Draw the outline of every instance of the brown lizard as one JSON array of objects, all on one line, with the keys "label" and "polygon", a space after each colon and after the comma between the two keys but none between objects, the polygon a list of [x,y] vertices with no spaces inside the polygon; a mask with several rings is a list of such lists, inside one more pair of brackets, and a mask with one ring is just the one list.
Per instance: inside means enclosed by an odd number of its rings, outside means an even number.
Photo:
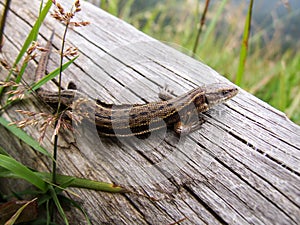
[{"label": "brown lizard", "polygon": [[[207,111],[215,105],[222,103],[236,95],[239,89],[231,85],[218,83],[196,88],[181,96],[165,100],[143,104],[136,104],[132,105],[128,104],[118,105],[108,104],[98,100],[88,99],[83,101],[87,112],[94,112],[95,116],[92,122],[96,124],[99,134],[105,136],[110,136],[123,137],[141,135],[164,128],[165,126],[172,127],[177,134],[187,134],[200,128],[200,123],[194,120],[186,124],[184,122],[198,114]],[[61,90],[61,103],[67,110],[71,109],[74,99],[82,94],[76,90]],[[39,89],[38,94],[46,103],[53,104],[58,104],[58,93]]]},{"label": "brown lizard", "polygon": [[[224,102],[233,97],[238,93],[238,89],[232,85],[221,83],[217,83],[196,88],[181,96],[174,98],[168,97],[162,101],[152,102],[145,104],[139,104],[129,105],[131,104],[118,105],[108,104],[98,100],[88,99],[84,102],[86,112],[94,112],[94,118],[86,118],[91,122],[96,124],[99,135],[113,137],[126,137],[143,135],[158,130],[168,127],[172,128],[178,135],[185,135],[198,129],[201,124],[199,121],[198,116],[207,111],[216,105]],[[71,110],[74,99],[78,96],[83,96],[79,91],[70,89],[68,90],[62,90],[60,98],[62,104],[66,110]],[[58,103],[59,96],[58,92],[53,92],[40,89],[36,92],[45,102],[53,105]],[[38,65],[37,71],[45,71],[46,62],[48,58],[49,54],[45,54],[41,59],[42,63]],[[197,119],[191,120],[195,115]],[[72,113],[67,114],[72,116]],[[41,75],[36,74],[37,77]]]}]

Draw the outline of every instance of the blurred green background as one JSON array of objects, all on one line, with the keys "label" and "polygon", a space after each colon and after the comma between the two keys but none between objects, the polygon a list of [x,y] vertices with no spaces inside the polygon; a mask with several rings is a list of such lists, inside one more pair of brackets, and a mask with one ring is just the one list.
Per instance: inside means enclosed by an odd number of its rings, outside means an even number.
[{"label": "blurred green background", "polygon": [[[247,60],[245,66],[245,72],[239,85],[244,89],[283,112],[295,123],[300,124],[300,54],[298,50],[300,46],[300,28],[299,24],[300,16],[300,0],[261,0],[254,2],[252,14],[251,31],[248,47]],[[138,0],[107,0],[97,1],[89,0],[94,4],[131,24],[143,32],[159,40],[179,46],[181,50],[190,55],[194,47],[201,17],[205,6],[205,1],[195,0],[150,0],[146,1]],[[240,52],[246,17],[250,1],[240,1],[216,0],[210,2],[196,53],[197,58],[235,83],[239,62]]]}]

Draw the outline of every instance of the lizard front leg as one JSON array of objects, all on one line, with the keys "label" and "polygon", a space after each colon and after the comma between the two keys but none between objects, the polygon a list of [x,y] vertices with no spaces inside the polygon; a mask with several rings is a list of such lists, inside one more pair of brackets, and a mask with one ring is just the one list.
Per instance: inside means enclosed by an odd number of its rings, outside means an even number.
[{"label": "lizard front leg", "polygon": [[174,93],[172,89],[171,91],[167,85],[159,92],[158,96],[161,100],[166,101],[171,99],[175,97],[173,95]]}]

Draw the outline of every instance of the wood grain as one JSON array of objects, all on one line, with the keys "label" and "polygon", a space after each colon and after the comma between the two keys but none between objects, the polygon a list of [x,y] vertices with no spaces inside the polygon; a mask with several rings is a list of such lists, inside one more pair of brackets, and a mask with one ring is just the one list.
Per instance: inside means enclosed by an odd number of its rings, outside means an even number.
[{"label": "wood grain", "polygon": [[[184,139],[176,140],[171,133],[167,133],[166,140],[161,140],[160,136],[144,140],[136,139],[125,143],[121,140],[99,139],[94,130],[81,126],[76,129],[83,132],[81,136],[66,131],[61,138],[58,161],[60,173],[121,184],[138,193],[156,198],[157,202],[135,194],[116,194],[102,193],[89,190],[71,189],[79,195],[84,208],[94,224],[170,224],[185,218],[180,224],[300,224],[300,128],[287,119],[285,115],[243,90],[239,94],[231,100],[215,108],[206,114],[207,121],[199,131],[195,132]],[[64,74],[62,84],[66,86],[72,79],[83,92],[106,101],[116,103],[142,103],[157,100],[157,92],[167,84],[174,91],[175,95],[180,95],[195,87],[211,83],[229,82],[207,66],[169,47],[137,30],[130,25],[87,3],[82,2],[82,11],[77,17],[91,22],[90,26],[70,30],[67,36],[68,44],[79,47],[80,56]],[[27,1],[12,1],[5,31],[5,42],[3,54],[11,63],[14,59],[38,15],[39,4],[37,0]],[[50,161],[29,148],[1,127],[1,136],[0,145],[16,158],[32,168],[44,171],[49,170]],[[64,27],[48,15],[41,29],[39,41],[45,44],[55,27],[54,48],[59,48]],[[46,111],[38,100],[31,96],[4,112],[3,117],[12,121],[23,118],[13,110],[17,109],[36,111]],[[86,224],[82,215],[75,210],[70,210],[68,214],[74,224]],[[14,181],[8,186],[1,181],[0,187],[2,191],[17,190],[24,187]],[[33,81],[36,62],[32,61],[27,68],[25,80]],[[51,137],[53,133],[50,129],[42,145],[51,152],[52,146]],[[58,66],[58,56],[53,52],[48,67],[49,72]],[[36,127],[26,127],[26,132],[38,139],[39,133]],[[1,69],[1,81],[6,75],[5,69]],[[55,88],[54,84],[47,84],[48,89]],[[0,5],[2,12],[4,0]]]}]

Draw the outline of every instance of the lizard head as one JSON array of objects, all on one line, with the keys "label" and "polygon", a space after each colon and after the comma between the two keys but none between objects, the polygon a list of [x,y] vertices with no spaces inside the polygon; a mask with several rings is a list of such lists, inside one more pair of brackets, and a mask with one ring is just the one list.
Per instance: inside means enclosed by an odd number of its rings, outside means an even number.
[{"label": "lizard head", "polygon": [[209,109],[216,105],[217,105],[224,102],[233,97],[238,93],[238,89],[235,86],[223,83],[218,83],[214,84],[208,85],[203,88],[205,98],[205,102],[207,105],[207,109]]}]

